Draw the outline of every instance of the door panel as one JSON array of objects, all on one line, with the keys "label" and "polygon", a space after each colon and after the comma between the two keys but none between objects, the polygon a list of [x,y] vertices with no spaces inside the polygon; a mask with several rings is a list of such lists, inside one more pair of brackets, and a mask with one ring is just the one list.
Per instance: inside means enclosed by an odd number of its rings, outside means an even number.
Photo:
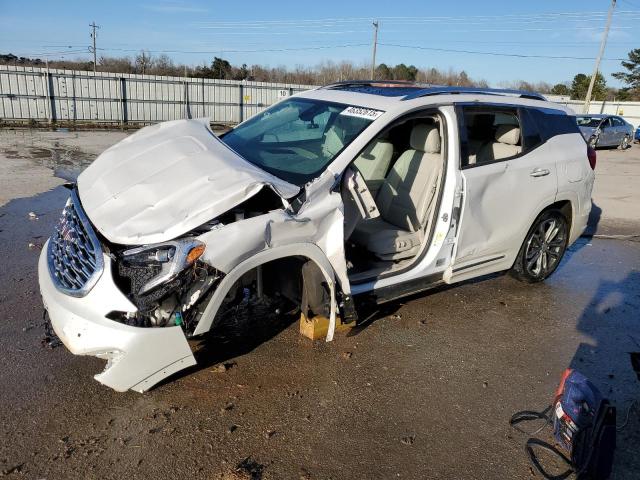
[{"label": "door panel", "polygon": [[540,209],[554,201],[557,193],[557,169],[553,152],[549,151],[549,144],[543,143],[527,153],[494,163],[476,165],[461,170],[464,181],[464,202],[455,265],[460,266],[495,257],[509,259],[516,255],[527,232]]},{"label": "door panel", "polygon": [[602,122],[600,129],[601,129],[600,139],[598,143],[602,146],[608,146],[613,145],[616,141],[616,136],[615,129],[612,124],[611,119],[607,119]]},{"label": "door panel", "polygon": [[553,203],[557,190],[557,170],[555,162],[539,155],[536,149],[528,155],[491,165],[485,165],[464,170],[465,190],[464,212],[457,253],[456,263],[468,261],[491,255],[507,255],[518,249],[531,224],[531,218],[545,202]]}]

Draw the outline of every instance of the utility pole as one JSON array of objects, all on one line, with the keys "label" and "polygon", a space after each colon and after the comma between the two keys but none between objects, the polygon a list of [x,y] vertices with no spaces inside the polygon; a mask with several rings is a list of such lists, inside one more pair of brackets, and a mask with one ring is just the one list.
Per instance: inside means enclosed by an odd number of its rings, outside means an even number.
[{"label": "utility pole", "polygon": [[379,22],[377,20],[372,22],[372,24],[374,28],[373,41],[372,61],[371,66],[371,80],[375,80],[376,57],[377,42]]},{"label": "utility pole", "polygon": [[597,57],[593,74],[590,81],[583,108],[583,113],[588,114],[593,89],[599,70],[601,60],[604,53],[612,19],[614,9],[616,4],[616,0],[612,0],[612,2],[608,12],[607,21],[601,43],[599,53]]},{"label": "utility pole", "polygon": [[96,71],[97,62],[96,43],[96,29],[101,27],[95,24],[95,20],[88,26],[92,27],[92,32],[90,35],[93,41],[93,45],[92,50],[93,54],[94,74]]}]

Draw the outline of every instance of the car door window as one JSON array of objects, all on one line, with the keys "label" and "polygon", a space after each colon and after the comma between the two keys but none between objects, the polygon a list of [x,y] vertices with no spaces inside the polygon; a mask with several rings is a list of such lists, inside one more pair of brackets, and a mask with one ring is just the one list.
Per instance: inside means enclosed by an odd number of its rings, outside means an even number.
[{"label": "car door window", "polygon": [[614,126],[618,127],[622,127],[624,126],[624,122],[621,119],[613,117],[615,118],[612,119],[613,121]]},{"label": "car door window", "polygon": [[478,166],[503,160],[519,155],[522,151],[521,123],[519,117],[517,108],[491,107],[480,107],[471,106],[462,108],[463,126],[461,130],[463,132],[462,167]]}]

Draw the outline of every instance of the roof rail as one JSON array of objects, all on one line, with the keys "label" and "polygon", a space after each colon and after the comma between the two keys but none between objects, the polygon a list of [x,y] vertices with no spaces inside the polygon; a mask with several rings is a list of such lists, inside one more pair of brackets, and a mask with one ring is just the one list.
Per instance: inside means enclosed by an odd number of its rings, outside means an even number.
[{"label": "roof rail", "polygon": [[394,87],[412,87],[418,89],[427,87],[428,85],[410,81],[392,80],[350,80],[346,81],[342,81],[329,84],[322,87],[324,89],[336,89],[352,87],[364,86],[393,88]]},{"label": "roof rail", "polygon": [[499,89],[472,87],[442,86],[431,86],[416,91],[406,96],[401,100],[409,100],[426,96],[435,95],[458,94],[479,94],[505,96],[511,96],[529,99],[546,101],[547,99],[542,95],[536,92],[508,89]]},{"label": "roof rail", "polygon": [[375,93],[383,95],[383,91],[391,92],[394,88],[398,90],[397,96],[403,96],[402,100],[409,100],[426,96],[435,95],[468,94],[482,94],[487,95],[510,96],[528,99],[547,101],[547,99],[542,95],[538,93],[529,91],[510,89],[499,89],[475,87],[445,86],[436,85],[419,82],[391,80],[349,80],[329,84],[319,88],[324,89],[351,89],[363,91],[363,89],[370,89],[379,90]]}]

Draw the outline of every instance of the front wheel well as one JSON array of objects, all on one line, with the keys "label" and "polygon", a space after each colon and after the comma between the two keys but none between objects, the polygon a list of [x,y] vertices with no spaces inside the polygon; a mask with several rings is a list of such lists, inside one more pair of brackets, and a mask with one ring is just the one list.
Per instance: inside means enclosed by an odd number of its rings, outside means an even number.
[{"label": "front wheel well", "polygon": [[227,298],[236,296],[236,292],[246,287],[250,287],[254,289],[259,289],[267,295],[272,295],[276,294],[281,295],[293,302],[299,302],[301,297],[302,285],[302,266],[309,260],[303,257],[292,256],[290,257],[284,257],[269,261],[255,267],[244,273],[233,285],[227,295]]}]

